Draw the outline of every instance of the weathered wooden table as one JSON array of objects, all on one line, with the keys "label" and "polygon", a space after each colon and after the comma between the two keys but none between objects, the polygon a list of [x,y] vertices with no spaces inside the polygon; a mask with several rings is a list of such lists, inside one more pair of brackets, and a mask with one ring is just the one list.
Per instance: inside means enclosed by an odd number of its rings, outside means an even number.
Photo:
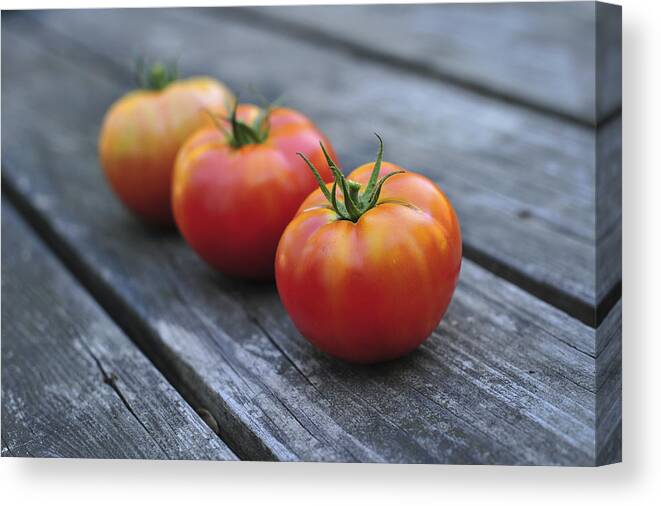
[{"label": "weathered wooden table", "polygon": [[[2,456],[17,456],[595,465],[619,460],[621,431],[620,86],[618,61],[620,10],[587,3],[547,5],[530,4],[360,7],[4,12],[2,19]],[[386,159],[427,174],[442,186],[456,206],[463,228],[465,256],[459,285],[447,315],[430,340],[405,359],[370,367],[347,365],[319,353],[295,331],[271,285],[230,280],[204,266],[174,231],[150,230],[127,213],[110,192],[97,162],[96,138],[106,107],[132,86],[131,61],[137,55],[178,56],[183,74],[211,73],[239,91],[254,86],[270,99],[284,93],[287,104],[306,112],[332,139],[345,170],[374,157],[374,131],[386,138]]]}]

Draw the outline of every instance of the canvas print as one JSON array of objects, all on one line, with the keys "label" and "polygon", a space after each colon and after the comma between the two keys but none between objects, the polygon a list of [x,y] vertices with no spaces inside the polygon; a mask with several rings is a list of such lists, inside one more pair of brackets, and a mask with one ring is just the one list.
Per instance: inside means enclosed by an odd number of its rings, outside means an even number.
[{"label": "canvas print", "polygon": [[597,466],[621,461],[621,7],[598,2],[366,5],[3,11],[2,16],[2,457]]}]

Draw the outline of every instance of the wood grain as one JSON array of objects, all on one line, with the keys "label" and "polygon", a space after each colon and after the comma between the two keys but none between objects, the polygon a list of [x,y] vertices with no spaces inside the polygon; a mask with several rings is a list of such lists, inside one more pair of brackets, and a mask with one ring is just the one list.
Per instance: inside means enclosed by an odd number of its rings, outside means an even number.
[{"label": "wood grain", "polygon": [[2,211],[2,456],[232,460],[236,458],[228,448],[203,422],[136,347],[117,327],[36,237],[3,198]]},{"label": "wood grain", "polygon": [[613,308],[597,330],[596,385],[597,389],[596,410],[596,439],[597,465],[602,465],[620,462],[622,458],[622,304],[620,300]]},{"label": "wood grain", "polygon": [[[619,115],[600,127],[597,132],[596,157],[597,162],[596,193],[596,232],[597,236],[596,261],[596,291],[598,299],[604,300],[615,295],[618,299],[621,294],[621,286],[614,295],[612,288],[620,286],[622,275],[622,119]],[[598,315],[600,320],[603,315]]]},{"label": "wood grain", "polygon": [[[604,4],[585,2],[538,3],[387,5],[256,7],[249,9],[252,15],[285,31],[352,53],[366,56],[405,71],[427,75],[511,102],[520,103],[544,112],[584,124],[594,125],[619,110],[621,102],[621,7]],[[599,61],[595,60],[595,41],[598,37]],[[595,83],[598,72],[602,84],[596,90]]]},{"label": "wood grain", "polygon": [[[190,403],[207,411],[217,423],[221,436],[242,458],[281,460],[595,465],[596,331],[467,260],[449,312],[436,332],[419,350],[402,360],[373,367],[350,366],[323,356],[297,334],[280,304],[273,286],[242,283],[211,272],[172,231],[146,229],[123,210],[106,186],[96,161],[96,138],[99,120],[109,100],[122,88],[105,74],[52,39],[36,40],[12,27],[3,26],[3,87],[3,186],[53,247]],[[151,24],[145,36],[150,40],[169,27]],[[49,77],[49,95],[44,95],[37,72]],[[23,139],[29,139],[34,149],[22,149]]]},{"label": "wood grain", "polygon": [[[288,103],[308,113],[332,139],[346,170],[374,157],[375,143],[371,132],[379,132],[386,140],[386,159],[428,175],[440,184],[456,206],[462,225],[466,256],[590,325],[598,324],[597,309],[606,298],[596,298],[595,209],[596,131],[494,100],[438,81],[403,74],[364,59],[355,60],[329,48],[303,44],[300,40],[245,23],[230,10],[221,10],[221,17],[209,16],[206,10],[132,10],[129,17],[123,10],[99,11],[49,12],[26,26],[41,27],[40,37],[55,54],[90,65],[91,72],[113,79],[118,85],[94,106],[99,112],[131,85],[127,65],[135,53],[187,56],[180,62],[184,73],[210,72],[220,76],[239,91],[251,83],[272,99],[285,91]],[[604,294],[612,291],[618,282],[613,279],[603,285]]]}]

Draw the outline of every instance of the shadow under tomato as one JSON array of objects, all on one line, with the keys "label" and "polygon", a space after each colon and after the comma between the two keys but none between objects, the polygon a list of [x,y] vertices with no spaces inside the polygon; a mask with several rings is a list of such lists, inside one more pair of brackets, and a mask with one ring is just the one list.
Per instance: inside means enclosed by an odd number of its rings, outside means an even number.
[{"label": "shadow under tomato", "polygon": [[178,230],[174,223],[156,223],[146,221],[135,215],[125,211],[123,218],[123,225],[133,231],[151,239],[157,239],[179,237],[180,235]]},{"label": "shadow under tomato", "polygon": [[381,362],[369,364],[364,364],[348,362],[338,358],[333,357],[320,351],[318,353],[324,356],[330,371],[343,372],[345,373],[350,372],[355,375],[364,375],[372,380],[381,378],[385,379],[395,374],[399,374],[403,371],[414,369],[416,360],[420,353],[419,348],[401,357]]},{"label": "shadow under tomato", "polygon": [[408,371],[415,371],[416,363],[421,357],[422,350],[419,348],[401,357],[387,361],[373,364],[364,364],[352,363],[332,356],[320,350],[310,343],[297,331],[281,303],[274,280],[268,279],[257,280],[228,276],[217,271],[207,265],[200,259],[204,275],[217,290],[231,294],[238,300],[249,319],[259,326],[276,347],[302,369],[315,369],[334,376],[360,382],[368,380],[389,380]]},{"label": "shadow under tomato", "polygon": [[[253,279],[237,277],[224,274],[205,264],[206,269],[209,277],[218,288],[224,290],[230,290],[234,292],[238,292],[244,296],[271,294],[276,292],[276,288],[274,279]],[[205,263],[201,258],[200,262]]]}]

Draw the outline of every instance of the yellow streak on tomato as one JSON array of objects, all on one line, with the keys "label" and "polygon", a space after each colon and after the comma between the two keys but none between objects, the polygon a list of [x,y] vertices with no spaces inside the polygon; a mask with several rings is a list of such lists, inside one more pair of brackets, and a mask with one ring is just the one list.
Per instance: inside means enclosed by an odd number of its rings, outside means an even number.
[{"label": "yellow streak on tomato", "polygon": [[193,166],[193,162],[202,155],[215,147],[222,146],[216,141],[211,141],[203,142],[196,146],[188,149],[184,152],[180,153],[176,161],[175,169],[176,177],[173,178],[173,197],[175,201],[181,198],[186,188],[191,172],[189,168]]},{"label": "yellow streak on tomato", "polygon": [[152,93],[141,90],[130,93],[115,103],[110,109],[106,116],[106,121],[102,127],[102,131],[107,130],[111,135],[101,135],[101,152],[104,157],[122,158],[133,151],[140,131],[139,125],[134,121],[134,112],[135,104],[144,97]]},{"label": "yellow streak on tomato", "polygon": [[328,288],[327,292],[328,298],[324,302],[330,314],[334,315],[333,322],[335,329],[335,334],[340,335],[343,329],[337,326],[343,321],[341,315],[347,295],[344,290],[351,287],[351,283],[347,282],[347,278],[355,275],[360,272],[361,265],[359,265],[360,256],[356,255],[357,237],[357,225],[349,220],[339,220],[323,228],[329,233],[323,246],[328,249],[321,275],[324,285]]},{"label": "yellow streak on tomato", "polygon": [[303,274],[304,266],[301,262],[294,266],[289,266],[287,251],[298,251],[304,248],[307,243],[309,238],[322,227],[327,224],[337,220],[335,212],[325,208],[319,208],[308,212],[306,215],[296,215],[286,228],[296,230],[297,234],[283,234],[276,261],[282,262],[282,268],[287,269],[291,268],[297,278]]},{"label": "yellow streak on tomato", "polygon": [[173,167],[178,150],[189,135],[199,128],[213,124],[205,111],[226,115],[233,96],[223,84],[207,77],[197,77],[174,82],[161,91],[137,90],[129,93],[113,104],[105,116],[99,139],[99,152],[102,165],[112,187],[127,207],[150,221],[170,222],[171,218],[171,183]]}]

